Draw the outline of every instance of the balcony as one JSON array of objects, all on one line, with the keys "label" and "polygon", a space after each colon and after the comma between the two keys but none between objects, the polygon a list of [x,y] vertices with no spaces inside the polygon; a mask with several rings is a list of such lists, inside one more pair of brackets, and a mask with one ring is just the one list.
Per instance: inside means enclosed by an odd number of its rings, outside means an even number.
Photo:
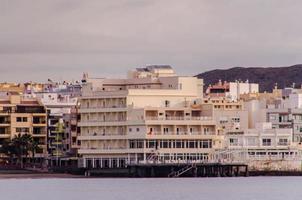
[{"label": "balcony", "polygon": [[46,122],[46,120],[44,119],[33,119],[33,124],[45,124]]},{"label": "balcony", "polygon": [[175,132],[163,133],[157,132],[153,132],[145,135],[145,138],[156,139],[204,139],[211,138],[214,136],[216,136],[216,133],[214,132],[206,132],[208,133],[200,132],[191,132],[193,133],[187,132]]},{"label": "balcony", "polygon": [[43,126],[41,127],[47,126],[46,122],[44,121],[40,121],[42,122],[35,122],[34,121],[33,126],[39,126],[37,127]]},{"label": "balcony", "polygon": [[78,136],[78,140],[111,140],[126,139],[126,133],[122,133],[110,134],[106,133],[108,134],[98,134],[88,135],[84,135]]},{"label": "balcony", "polygon": [[10,138],[11,137],[10,132],[6,132],[4,133],[0,133],[0,138]]},{"label": "balcony", "polygon": [[3,126],[1,127],[6,126],[10,126],[11,120],[10,122],[10,117],[8,116],[0,116],[0,126]]},{"label": "balcony", "polygon": [[290,142],[279,142],[278,141],[277,146],[289,146],[290,144]]},{"label": "balcony", "polygon": [[212,117],[203,116],[201,117],[193,117],[189,116],[183,117],[177,116],[169,117],[171,116],[165,117],[148,117],[148,115],[145,119],[145,121],[146,123],[151,125],[153,124],[172,125],[214,125],[215,123],[212,118]]},{"label": "balcony", "polygon": [[89,113],[106,112],[121,112],[126,111],[128,107],[125,105],[113,105],[111,106],[107,106],[103,107],[99,106],[81,107],[79,110],[79,113]]},{"label": "balcony", "polygon": [[118,125],[121,126],[125,126],[127,125],[127,121],[125,120],[120,120],[104,121],[94,120],[91,120],[87,121],[82,121],[78,123],[79,128],[80,127],[91,126],[114,126]]},{"label": "balcony", "polygon": [[46,131],[42,131],[44,132],[34,132],[32,136],[35,137],[35,136],[38,137],[46,137],[47,134]]},{"label": "balcony", "polygon": [[139,152],[142,153],[145,151],[141,148],[142,149],[137,149],[119,148],[95,148],[91,147],[91,148],[84,147],[80,147],[80,149],[78,149],[78,153],[81,154],[124,154],[131,153],[135,153]]},{"label": "balcony", "polygon": [[174,120],[178,121],[181,120],[190,120],[203,121],[207,121],[212,120],[212,117],[204,116],[185,117],[183,116],[172,116],[162,117],[146,116],[146,120]]},{"label": "balcony", "polygon": [[1,121],[0,123],[0,127],[5,127],[10,126],[10,121]]}]

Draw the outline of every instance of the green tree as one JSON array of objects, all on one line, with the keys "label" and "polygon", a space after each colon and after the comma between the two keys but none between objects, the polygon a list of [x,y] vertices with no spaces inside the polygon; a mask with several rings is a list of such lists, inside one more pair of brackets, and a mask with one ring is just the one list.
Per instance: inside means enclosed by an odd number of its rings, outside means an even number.
[{"label": "green tree", "polygon": [[10,141],[3,144],[0,150],[0,152],[5,154],[9,157],[10,163],[16,156],[17,160],[17,163],[19,163],[21,168],[25,167],[24,166],[24,157],[26,158],[28,157],[30,153],[32,153],[32,157],[34,161],[35,154],[40,148],[37,141],[35,141],[31,135],[27,134],[18,134]]}]

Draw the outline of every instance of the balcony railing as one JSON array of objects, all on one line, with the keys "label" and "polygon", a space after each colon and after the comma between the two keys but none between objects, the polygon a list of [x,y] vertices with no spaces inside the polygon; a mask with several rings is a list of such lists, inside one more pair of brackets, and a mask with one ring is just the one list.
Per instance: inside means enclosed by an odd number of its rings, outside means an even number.
[{"label": "balcony railing", "polygon": [[178,132],[152,132],[146,133],[149,135],[215,135],[215,132],[188,132],[180,131]]},{"label": "balcony railing", "polygon": [[212,117],[204,116],[194,116],[190,117],[176,116],[160,117],[152,116],[148,116],[147,115],[146,120],[212,120]]},{"label": "balcony railing", "polygon": [[108,119],[104,121],[102,120],[84,120],[86,121],[83,120],[79,122],[89,123],[94,122],[92,123],[99,122],[97,123],[110,122],[124,122],[127,120],[125,119]]},{"label": "balcony railing", "polygon": [[280,146],[289,146],[291,144],[288,142],[278,142],[277,145]]},{"label": "balcony railing", "polygon": [[109,105],[107,106],[88,106],[90,107],[85,106],[81,106],[80,109],[100,109],[115,108],[125,108],[128,106],[124,105]]},{"label": "balcony railing", "polygon": [[33,132],[33,135],[46,135],[47,134],[45,130],[44,132]]},{"label": "balcony railing", "polygon": [[0,136],[3,135],[10,135],[12,133],[9,131],[5,132],[0,132]]},{"label": "balcony railing", "polygon": [[0,121],[0,124],[8,124],[12,123],[8,120],[3,120],[5,121]]},{"label": "balcony railing", "polygon": [[79,136],[121,136],[126,135],[126,132],[120,132],[116,133],[100,133],[86,134],[82,134]]},{"label": "balcony railing", "polygon": [[46,121],[44,120],[40,121],[33,121],[33,124],[46,124]]}]

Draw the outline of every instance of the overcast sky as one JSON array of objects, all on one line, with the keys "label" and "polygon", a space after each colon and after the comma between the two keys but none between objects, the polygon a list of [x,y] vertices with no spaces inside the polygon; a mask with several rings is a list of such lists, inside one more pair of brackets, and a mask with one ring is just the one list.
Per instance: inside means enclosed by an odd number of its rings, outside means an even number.
[{"label": "overcast sky", "polygon": [[302,63],[302,36],[301,13],[302,0],[86,0],[0,0],[0,82],[7,81],[43,81],[49,78],[56,80],[66,80],[79,79],[84,71],[95,77],[122,77],[130,69],[148,64],[171,64],[180,75],[194,75],[211,69],[238,66],[283,66]]}]

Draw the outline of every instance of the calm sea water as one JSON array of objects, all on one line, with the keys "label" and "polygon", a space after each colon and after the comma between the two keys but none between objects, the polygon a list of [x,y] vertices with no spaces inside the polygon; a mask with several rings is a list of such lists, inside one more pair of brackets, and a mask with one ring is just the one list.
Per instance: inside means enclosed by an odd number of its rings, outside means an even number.
[{"label": "calm sea water", "polygon": [[202,178],[156,179],[4,179],[0,180],[0,200],[59,200],[63,199],[70,200],[238,200],[302,200],[302,177],[243,177],[241,178]]}]

